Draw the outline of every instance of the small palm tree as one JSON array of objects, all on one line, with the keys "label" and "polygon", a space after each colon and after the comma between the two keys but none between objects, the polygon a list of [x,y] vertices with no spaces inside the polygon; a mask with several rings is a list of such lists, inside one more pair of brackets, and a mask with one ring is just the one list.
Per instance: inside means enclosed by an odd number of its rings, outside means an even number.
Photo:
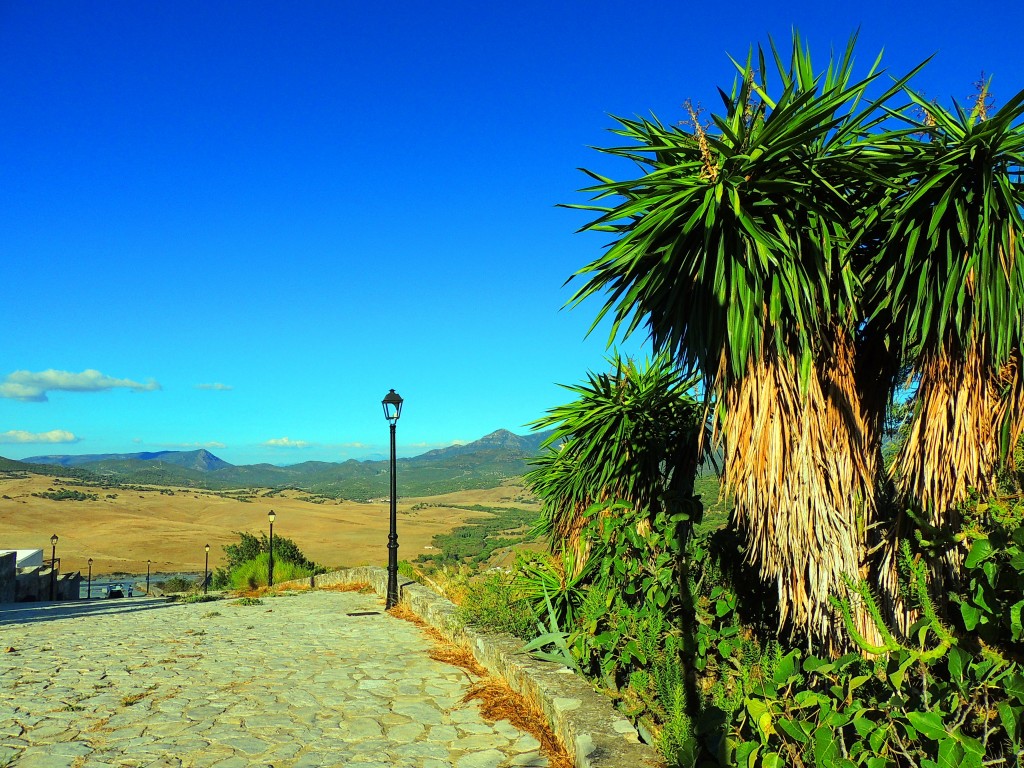
[{"label": "small palm tree", "polygon": [[549,411],[547,416],[530,425],[536,429],[553,429],[546,443],[547,451],[534,461],[534,467],[526,476],[527,483],[542,502],[542,513],[554,549],[570,555],[577,573],[584,567],[589,550],[580,535],[592,506],[605,502],[626,502],[642,519],[691,498],[703,432],[702,409],[693,392],[699,379],[679,372],[668,355],[661,355],[645,366],[614,356],[608,372],[588,375],[587,383],[566,387],[576,399]]}]

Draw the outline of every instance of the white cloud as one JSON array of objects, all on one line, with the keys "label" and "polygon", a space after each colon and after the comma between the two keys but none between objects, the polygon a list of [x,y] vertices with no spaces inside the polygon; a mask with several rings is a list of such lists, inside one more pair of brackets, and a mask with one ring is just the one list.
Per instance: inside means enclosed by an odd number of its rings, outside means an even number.
[{"label": "white cloud", "polygon": [[16,371],[8,375],[0,385],[0,398],[14,399],[29,402],[47,402],[49,391],[92,392],[106,391],[116,388],[126,388],[135,391],[150,391],[162,389],[160,384],[151,379],[145,384],[128,379],[119,379],[108,376],[96,370],[90,369],[77,373],[50,369],[45,371],[35,372],[24,370]]},{"label": "white cloud", "polygon": [[301,440],[293,440],[286,436],[284,437],[267,440],[264,444],[265,446],[287,448],[304,448],[313,445],[310,442]]},{"label": "white cloud", "polygon": [[368,444],[360,442],[349,442],[347,443],[343,443],[338,446],[342,448],[353,449],[364,449],[372,447]]},{"label": "white cloud", "polygon": [[0,434],[0,443],[10,444],[17,443],[23,444],[30,443],[76,443],[81,439],[71,432],[64,430],[52,430],[42,433],[32,433],[21,430],[10,430]]},{"label": "white cloud", "polygon": [[234,389],[233,385],[228,385],[217,382],[212,383],[204,383],[196,385],[196,388],[202,390],[225,391],[229,391]]}]

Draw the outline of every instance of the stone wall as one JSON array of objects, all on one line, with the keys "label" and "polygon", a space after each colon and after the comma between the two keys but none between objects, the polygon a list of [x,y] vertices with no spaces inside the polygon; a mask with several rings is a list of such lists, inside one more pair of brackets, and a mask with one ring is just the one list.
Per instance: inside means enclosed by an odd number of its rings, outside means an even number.
[{"label": "stone wall", "polygon": [[16,564],[17,552],[11,551],[0,555],[0,603],[11,603],[15,602],[16,596]]},{"label": "stone wall", "polygon": [[16,602],[29,602],[49,599],[49,581],[50,569],[41,567],[19,568],[16,578]]},{"label": "stone wall", "polygon": [[64,601],[80,599],[80,591],[82,579],[80,572],[77,571],[65,574],[59,574],[56,580],[55,589],[56,599]]},{"label": "stone wall", "polygon": [[[545,714],[549,724],[573,757],[577,768],[640,768],[664,764],[656,749],[640,742],[636,731],[629,721],[617,713],[609,699],[598,693],[584,680],[565,667],[537,660],[528,654],[520,653],[523,642],[508,635],[480,631],[462,624],[452,603],[426,587],[412,582],[405,582],[400,578],[400,599],[417,615],[451,641],[469,648],[479,663],[491,673],[506,680],[511,687],[530,701]],[[311,583],[305,580],[276,585],[280,588],[313,586],[317,587],[364,582],[370,584],[380,596],[386,595],[387,574],[384,568],[365,566],[314,576]]]}]

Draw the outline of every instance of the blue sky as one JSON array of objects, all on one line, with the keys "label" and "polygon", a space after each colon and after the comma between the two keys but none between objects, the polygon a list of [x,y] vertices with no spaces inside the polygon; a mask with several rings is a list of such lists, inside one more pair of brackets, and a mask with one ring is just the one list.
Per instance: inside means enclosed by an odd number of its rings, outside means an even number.
[{"label": "blue sky", "polygon": [[[500,427],[518,431],[565,398],[557,383],[576,383],[605,360],[606,331],[584,338],[597,306],[560,310],[573,291],[563,281],[602,251],[602,236],[573,234],[586,217],[554,205],[585,202],[581,165],[623,178],[633,169],[609,163],[588,147],[612,143],[610,115],[654,114],[666,122],[681,121],[686,98],[710,107],[733,78],[729,60],[772,35],[785,46],[795,24],[821,60],[860,26],[859,60],[865,69],[884,46],[887,69],[898,74],[936,53],[915,84],[933,99],[967,98],[982,70],[992,74],[997,103],[1024,87],[1024,58],[1019,43],[1024,7],[1019,3],[837,4],[541,3],[390,3],[385,9],[349,2],[63,2],[0,0],[0,456],[208,448],[231,463],[332,461],[383,453],[388,435],[379,400],[393,386],[407,401],[398,432],[401,456],[481,436]],[[622,348],[642,355],[642,338]]]}]

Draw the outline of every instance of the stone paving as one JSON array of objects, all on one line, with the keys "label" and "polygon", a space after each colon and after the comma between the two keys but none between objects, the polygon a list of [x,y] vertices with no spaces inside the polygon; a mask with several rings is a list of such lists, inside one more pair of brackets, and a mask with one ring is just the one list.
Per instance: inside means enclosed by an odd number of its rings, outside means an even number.
[{"label": "stone paving", "polygon": [[416,626],[383,613],[382,601],[372,593],[315,591],[264,599],[262,606],[239,605],[230,600],[182,605],[144,598],[71,604],[47,604],[0,611],[0,765],[22,768],[180,767],[239,768],[252,765],[298,768],[341,766],[356,768],[523,768],[548,765],[535,738],[502,721],[490,724],[481,718],[476,702],[460,703],[471,681],[466,671],[428,658],[431,642]]}]

